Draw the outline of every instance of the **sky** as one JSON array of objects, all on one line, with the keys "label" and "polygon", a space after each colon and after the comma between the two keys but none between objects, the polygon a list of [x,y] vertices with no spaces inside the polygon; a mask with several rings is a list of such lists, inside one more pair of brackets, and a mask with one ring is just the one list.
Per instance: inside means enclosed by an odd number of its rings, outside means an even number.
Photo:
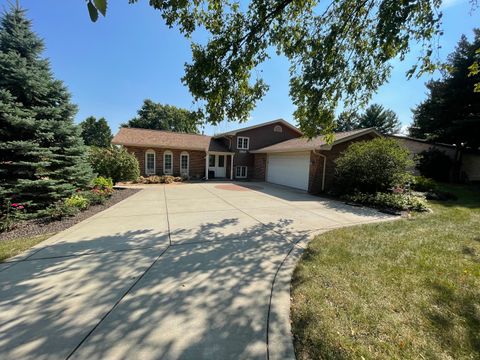
[{"label": "sky", "polygon": [[[102,17],[95,23],[91,22],[88,15],[85,0],[20,0],[21,6],[27,9],[27,16],[33,21],[33,29],[45,42],[46,48],[44,54],[50,61],[55,77],[63,81],[72,93],[72,101],[79,106],[75,121],[79,122],[90,116],[105,117],[115,134],[121,124],[134,117],[146,97],[161,103],[195,110],[191,95],[181,81],[184,71],[184,64],[191,59],[190,44],[175,28],[171,29],[164,24],[159,12],[148,6],[148,1],[144,0],[132,5],[126,0],[110,0],[106,19]],[[288,61],[284,58],[275,56],[262,65],[262,76],[271,89],[252,113],[247,124],[224,122],[216,127],[208,125],[203,129],[206,134],[218,133],[275,119],[282,118],[294,124],[293,113],[295,109],[289,96],[289,86]],[[427,96],[424,84],[432,75],[426,75],[418,79],[407,80],[405,74],[414,62],[418,53],[413,52],[404,62],[394,61],[392,75],[388,83],[382,86],[371,100],[397,112],[404,130],[411,121],[411,109]],[[472,39],[472,28],[480,26],[480,9],[471,14],[469,0],[445,0],[442,7],[444,36],[440,40],[440,58],[444,59],[454,48],[462,33]],[[0,8],[8,9],[9,0],[0,0]]]}]

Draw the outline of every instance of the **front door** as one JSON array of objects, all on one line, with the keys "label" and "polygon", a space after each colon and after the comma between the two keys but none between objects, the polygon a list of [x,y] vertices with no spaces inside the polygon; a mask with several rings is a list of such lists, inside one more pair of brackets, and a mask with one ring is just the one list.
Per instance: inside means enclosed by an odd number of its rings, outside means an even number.
[{"label": "front door", "polygon": [[214,171],[215,175],[213,176],[216,178],[222,178],[226,177],[226,156],[224,155],[220,155],[210,154],[209,157],[209,171]]}]

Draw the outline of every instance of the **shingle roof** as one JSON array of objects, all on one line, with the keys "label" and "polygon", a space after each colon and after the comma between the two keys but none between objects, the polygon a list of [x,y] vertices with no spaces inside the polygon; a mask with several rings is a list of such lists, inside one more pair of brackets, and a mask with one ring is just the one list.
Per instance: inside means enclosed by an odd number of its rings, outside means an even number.
[{"label": "shingle roof", "polygon": [[239,132],[241,132],[269,125],[276,123],[280,123],[285,126],[299,133],[300,134],[302,134],[302,132],[294,126],[283,119],[277,119],[268,122],[262,123],[255,125],[234,130],[214,135],[215,138],[223,137],[224,136],[235,135]]},{"label": "shingle roof", "polygon": [[177,132],[132,128],[121,128],[112,141],[113,144],[131,146],[150,147],[157,147],[192,150],[230,152],[220,141],[214,139],[210,136],[195,134],[190,134]]},{"label": "shingle roof", "polygon": [[[302,151],[306,151],[318,149],[323,146],[327,145],[324,136],[320,136],[310,139],[303,137],[296,138],[288,140],[266,147],[250,152],[254,153],[284,152]],[[332,145],[334,145],[343,141],[372,132],[378,134],[373,128],[369,128],[365,129],[360,129],[351,131],[341,132],[335,133],[335,139]]]}]

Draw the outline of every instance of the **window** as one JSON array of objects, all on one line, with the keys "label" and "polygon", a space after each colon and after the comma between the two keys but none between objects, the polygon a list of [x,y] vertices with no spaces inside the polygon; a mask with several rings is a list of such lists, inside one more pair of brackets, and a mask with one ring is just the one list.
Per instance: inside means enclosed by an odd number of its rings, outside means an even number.
[{"label": "window", "polygon": [[155,164],[156,162],[156,158],[155,151],[153,150],[147,150],[145,154],[145,173],[146,175],[150,175],[155,174],[156,168]]},{"label": "window", "polygon": [[247,176],[247,167],[245,166],[237,166],[236,169],[236,178],[246,178]]},{"label": "window", "polygon": [[282,127],[280,125],[276,125],[274,128],[274,132],[282,133],[283,131]]},{"label": "window", "polygon": [[237,149],[248,150],[249,148],[249,138],[247,137],[237,137]]},{"label": "window", "polygon": [[189,175],[189,154],[186,152],[182,152],[180,156],[180,171],[181,175]]},{"label": "window", "polygon": [[163,166],[164,174],[173,174],[173,155],[171,151],[165,151],[163,157],[164,157]]},{"label": "window", "polygon": [[223,155],[219,155],[218,166],[218,167],[223,168],[225,165],[225,156]]},{"label": "window", "polygon": [[209,155],[209,167],[215,167],[215,155]]}]

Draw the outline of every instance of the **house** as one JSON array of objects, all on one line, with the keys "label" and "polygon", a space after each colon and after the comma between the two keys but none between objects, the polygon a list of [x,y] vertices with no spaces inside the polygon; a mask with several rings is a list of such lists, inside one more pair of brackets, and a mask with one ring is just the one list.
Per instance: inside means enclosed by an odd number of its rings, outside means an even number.
[{"label": "house", "polygon": [[[452,164],[458,163],[459,174],[460,180],[475,181],[480,181],[480,154],[478,150],[472,149],[463,149],[460,152],[455,145],[432,142],[427,140],[414,138],[401,135],[388,135],[404,146],[410,151],[412,158],[414,158],[422,153],[422,152],[432,150],[438,150],[442,152],[452,160]],[[418,175],[419,173],[417,169],[415,169],[414,174]]]},{"label": "house", "polygon": [[139,161],[142,177],[157,174],[183,175],[193,179],[246,179],[270,182],[316,193],[327,190],[334,182],[334,161],[352,142],[372,139],[380,135],[373,129],[365,129],[336,133],[334,143],[327,144],[322,136],[311,139],[304,138],[301,131],[282,119],[272,121],[212,136],[132,128],[122,128],[112,141],[113,144],[125,146],[129,152],[133,153]]}]

